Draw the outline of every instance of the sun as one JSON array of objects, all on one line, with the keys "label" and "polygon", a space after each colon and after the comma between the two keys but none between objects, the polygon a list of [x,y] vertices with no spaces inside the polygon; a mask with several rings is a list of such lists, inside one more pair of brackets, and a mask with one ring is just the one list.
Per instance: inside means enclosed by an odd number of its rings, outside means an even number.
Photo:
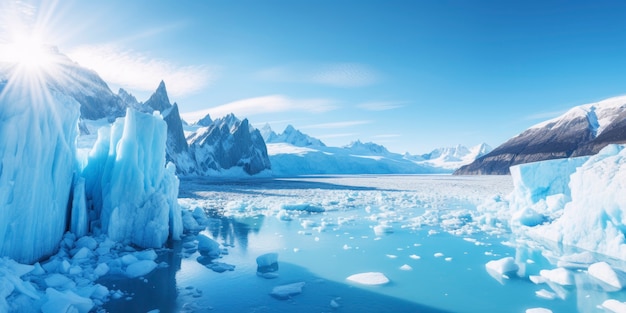
[{"label": "sun", "polygon": [[3,48],[2,59],[4,62],[17,65],[21,69],[29,71],[44,71],[49,70],[53,62],[50,50],[51,48],[45,45],[43,41],[37,36],[23,36],[12,42],[5,44]]}]

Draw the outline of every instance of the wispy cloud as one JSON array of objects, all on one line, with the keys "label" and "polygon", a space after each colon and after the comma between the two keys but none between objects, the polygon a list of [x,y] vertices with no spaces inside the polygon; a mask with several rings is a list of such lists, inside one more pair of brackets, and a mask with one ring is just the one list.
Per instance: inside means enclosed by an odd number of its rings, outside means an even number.
[{"label": "wispy cloud", "polygon": [[359,120],[355,121],[346,121],[340,122],[326,123],[309,125],[301,127],[303,129],[331,129],[344,128],[371,123],[373,121],[365,120]]},{"label": "wispy cloud", "polygon": [[269,68],[260,71],[255,75],[260,79],[281,82],[304,83],[318,84],[330,86],[347,88],[354,87],[362,87],[374,84],[379,81],[379,76],[375,70],[366,65],[358,63],[334,63],[332,64],[310,65],[288,66],[281,66]]},{"label": "wispy cloud", "polygon": [[125,50],[114,44],[103,44],[105,45],[83,46],[77,47],[68,53],[69,57],[80,64],[97,72],[107,82],[130,90],[153,91],[161,80],[165,81],[172,96],[180,96],[192,93],[207,87],[216,77],[216,70],[204,65],[179,65],[166,60],[152,57],[142,53],[131,50]]},{"label": "wispy cloud", "polygon": [[336,109],[335,101],[328,99],[296,99],[281,95],[270,95],[266,96],[245,99],[232,102],[222,105],[204,110],[188,113],[180,114],[187,122],[194,122],[209,114],[213,117],[221,117],[233,112],[235,115],[248,117],[259,114],[266,113],[273,113],[289,111],[303,111],[313,113],[324,113]]},{"label": "wispy cloud", "polygon": [[405,103],[403,102],[394,102],[382,101],[379,101],[375,102],[370,102],[362,103],[356,106],[359,108],[370,111],[383,111],[395,109],[403,107]]}]

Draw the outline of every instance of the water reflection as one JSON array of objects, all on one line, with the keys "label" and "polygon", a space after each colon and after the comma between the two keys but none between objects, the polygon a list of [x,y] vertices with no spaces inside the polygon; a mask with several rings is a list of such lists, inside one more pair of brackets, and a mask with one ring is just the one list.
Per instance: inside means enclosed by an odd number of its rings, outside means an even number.
[{"label": "water reflection", "polygon": [[159,263],[165,262],[170,266],[166,267],[159,267],[143,278],[138,278],[130,279],[121,275],[108,275],[104,276],[97,282],[105,286],[110,290],[121,290],[125,296],[119,299],[114,299],[104,304],[103,308],[108,312],[147,312],[151,310],[158,309],[163,313],[168,312],[176,312],[176,301],[178,293],[177,287],[176,274],[181,268],[181,257],[182,241],[170,241],[166,244],[168,249],[160,252],[156,262]]},{"label": "water reflection", "polygon": [[211,213],[207,226],[207,230],[214,239],[219,239],[226,246],[234,247],[237,246],[244,251],[248,248],[248,239],[251,233],[258,234],[260,231],[266,216],[259,215],[248,217],[235,218],[222,216],[217,213]]}]

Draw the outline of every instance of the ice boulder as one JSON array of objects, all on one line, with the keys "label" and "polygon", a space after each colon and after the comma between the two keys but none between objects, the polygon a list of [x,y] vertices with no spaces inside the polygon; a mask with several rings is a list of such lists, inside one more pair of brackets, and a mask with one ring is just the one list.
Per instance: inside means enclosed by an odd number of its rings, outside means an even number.
[{"label": "ice boulder", "polygon": [[7,256],[23,263],[32,263],[41,258],[53,254],[65,230],[73,178],[76,168],[76,154],[75,143],[78,133],[79,104],[73,99],[45,86],[45,83],[31,84],[31,80],[24,78],[0,82],[0,244],[0,256]]},{"label": "ice boulder", "polygon": [[304,286],[306,282],[291,283],[293,284],[282,285],[274,287],[270,295],[276,298],[281,300],[285,300],[290,298],[301,293]]},{"label": "ice boulder", "polygon": [[52,288],[48,288],[46,291],[46,299],[41,308],[42,313],[74,312],[81,313],[87,313],[95,306],[91,299],[82,297],[69,290],[62,292],[56,290]]},{"label": "ice boulder", "polygon": [[586,161],[590,157],[578,157],[580,158],[561,159],[557,159],[511,166],[510,170],[515,188],[511,196],[511,211],[514,212],[512,218],[512,225],[536,226],[549,219],[555,212],[561,210],[565,202],[569,201],[570,195],[569,183],[571,174]]},{"label": "ice boulder", "polygon": [[[623,145],[608,145],[596,155],[589,157],[540,162],[512,167],[511,171],[514,176],[515,188],[512,207],[516,209],[530,204],[537,211],[537,204],[544,200],[544,196],[560,192],[572,200],[564,202],[564,206],[551,209],[555,212],[553,220],[523,231],[532,236],[544,238],[561,244],[574,246],[624,260],[626,260],[626,238],[623,230],[626,229],[626,162],[626,150]],[[525,193],[525,197],[518,196]],[[534,168],[532,171],[527,167]]]},{"label": "ice boulder", "polygon": [[626,311],[626,304],[625,302],[621,302],[617,300],[613,299],[608,299],[603,302],[601,306],[606,312],[619,313],[625,313]]},{"label": "ice boulder", "polygon": [[588,274],[593,277],[619,290],[623,288],[626,284],[626,274],[620,271],[614,270],[608,263],[604,262],[598,262],[589,266],[588,270]]},{"label": "ice boulder", "polygon": [[279,267],[278,262],[278,253],[266,253],[256,258],[257,268],[257,273],[269,273],[278,271]]},{"label": "ice boulder", "polygon": [[539,275],[548,281],[564,286],[568,286],[576,284],[572,272],[564,268],[558,268],[550,270],[541,270]]},{"label": "ice boulder", "polygon": [[85,188],[87,199],[99,217],[102,231],[115,241],[131,243],[145,248],[162,246],[169,236],[178,240],[182,232],[182,217],[177,201],[179,181],[175,174],[175,166],[171,163],[165,164],[166,160],[165,156],[167,133],[167,126],[159,114],[151,115],[138,112],[128,108],[125,118],[118,119],[109,130],[100,130],[96,144],[90,153],[88,163],[83,172],[86,182]]},{"label": "ice boulder", "polygon": [[202,235],[197,235],[198,245],[198,250],[202,256],[208,256],[209,258],[214,259],[219,258],[221,253],[220,249],[220,245],[214,240],[206,236]]},{"label": "ice boulder", "polygon": [[487,262],[485,266],[488,272],[489,272],[501,275],[505,275],[517,272],[519,268],[515,261],[512,257],[505,257],[498,260],[494,260]]}]

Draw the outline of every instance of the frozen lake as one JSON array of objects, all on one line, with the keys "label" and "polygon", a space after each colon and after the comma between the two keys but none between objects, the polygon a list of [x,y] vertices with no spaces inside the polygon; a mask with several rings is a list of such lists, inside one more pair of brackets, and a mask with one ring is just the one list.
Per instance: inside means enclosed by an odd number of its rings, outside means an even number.
[{"label": "frozen lake", "polygon": [[[196,233],[189,234],[180,242],[171,243],[170,249],[161,251],[158,260],[168,262],[169,267],[157,269],[142,279],[103,277],[100,282],[111,289],[123,289],[129,296],[106,303],[104,307],[111,311],[145,312],[156,309],[162,312],[507,312],[523,312],[531,308],[548,308],[555,312],[605,312],[597,306],[608,297],[606,291],[586,281],[582,274],[572,274],[579,288],[549,284],[534,284],[528,277],[556,266],[544,246],[519,244],[502,223],[480,217],[481,203],[504,197],[513,190],[510,176],[468,176],[332,176],[285,179],[231,180],[181,180],[180,203],[186,209],[202,208],[209,217],[200,233],[222,244],[222,256],[214,261],[199,255]],[[521,266],[518,276],[490,275],[485,268],[486,262],[512,256]],[[265,277],[258,276],[256,258],[267,253],[278,253],[278,270]],[[348,276],[368,272],[381,273],[390,280],[387,284],[371,286],[347,280]],[[294,294],[284,299],[270,295],[276,286],[291,285]],[[611,298],[624,299],[623,292],[609,294]]]}]

